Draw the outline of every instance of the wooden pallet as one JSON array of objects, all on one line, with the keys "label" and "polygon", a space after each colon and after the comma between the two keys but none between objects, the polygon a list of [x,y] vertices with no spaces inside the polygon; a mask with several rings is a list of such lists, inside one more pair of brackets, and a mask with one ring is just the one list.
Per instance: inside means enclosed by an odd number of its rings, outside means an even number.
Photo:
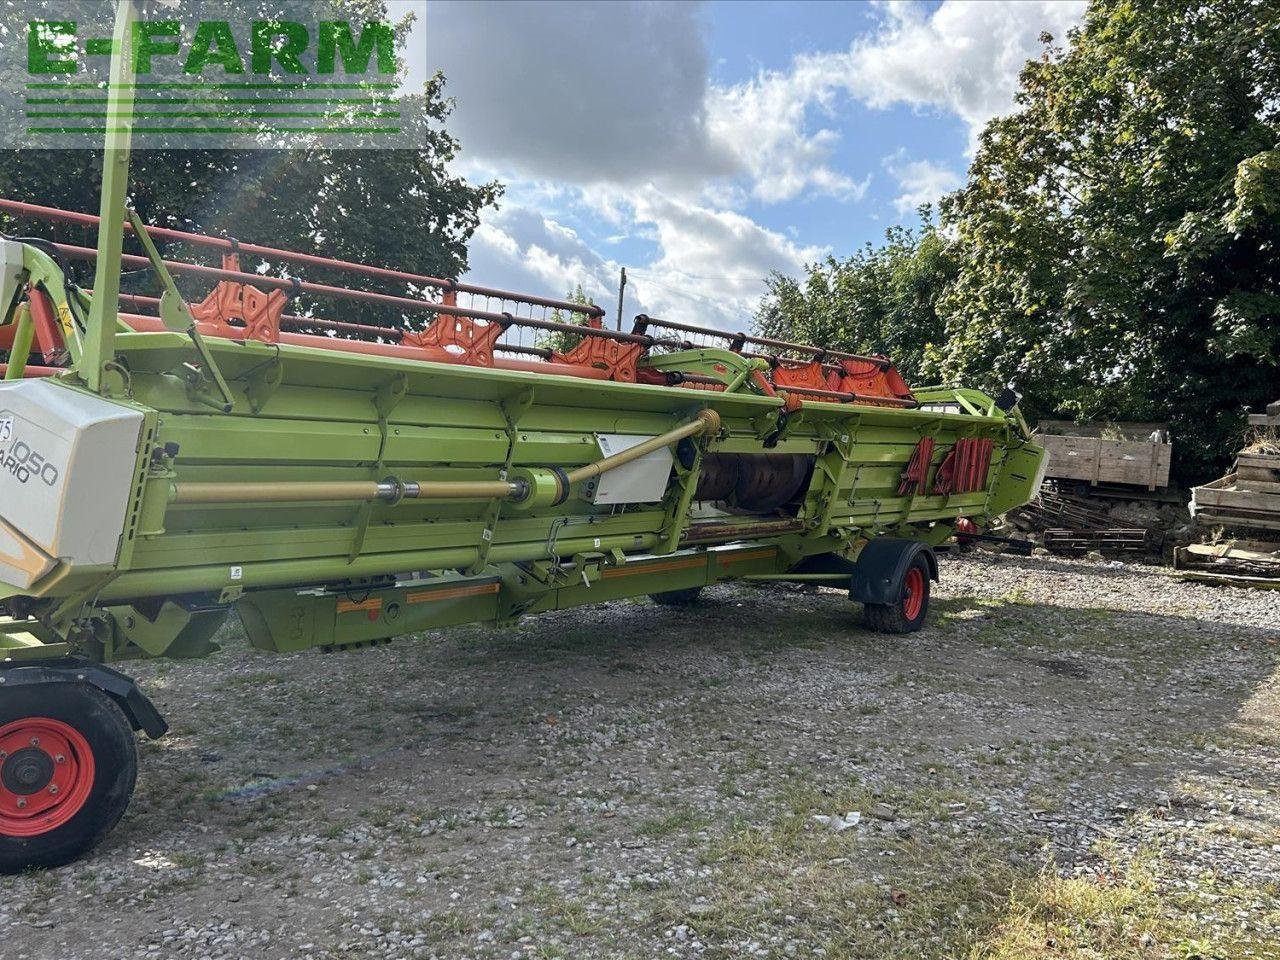
[{"label": "wooden pallet", "polygon": [[1268,405],[1265,413],[1250,415],[1249,422],[1251,426],[1264,427],[1280,428],[1280,401],[1276,401]]},{"label": "wooden pallet", "polygon": [[1176,548],[1174,552],[1174,569],[1187,570],[1193,569],[1246,576],[1275,577],[1280,578],[1280,542],[1268,542],[1248,540],[1233,540],[1214,544],[1193,544]]},{"label": "wooden pallet", "polygon": [[1254,453],[1242,453],[1238,455],[1236,470],[1237,486],[1242,489],[1260,492],[1280,492],[1280,456]]},{"label": "wooden pallet", "polygon": [[1045,530],[1043,543],[1045,548],[1056,553],[1081,554],[1091,551],[1133,553],[1141,553],[1147,551],[1149,531],[1144,528],[1113,528],[1077,530],[1057,528]]},{"label": "wooden pallet", "polygon": [[1280,578],[1254,577],[1229,574],[1200,570],[1175,571],[1174,576],[1180,579],[1222,586],[1235,586],[1256,589],[1280,590]]},{"label": "wooden pallet", "polygon": [[1215,544],[1193,544],[1175,549],[1174,566],[1177,576],[1183,579],[1220,585],[1240,586],[1258,589],[1280,589],[1280,542],[1245,541],[1236,540]]},{"label": "wooden pallet", "polygon": [[1112,521],[1106,512],[1098,510],[1086,500],[1042,488],[1038,497],[1012,513],[1015,522],[1023,521],[1027,529],[1063,528],[1078,529],[1096,529],[1108,527]]}]

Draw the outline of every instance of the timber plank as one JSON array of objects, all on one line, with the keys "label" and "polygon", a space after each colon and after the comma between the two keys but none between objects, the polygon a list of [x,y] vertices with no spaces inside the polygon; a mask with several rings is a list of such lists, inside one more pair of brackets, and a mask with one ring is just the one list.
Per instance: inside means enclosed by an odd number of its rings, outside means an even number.
[{"label": "timber plank", "polygon": [[1209,489],[1201,487],[1195,491],[1196,504],[1202,506],[1234,508],[1275,514],[1280,519],[1280,494],[1230,488]]}]

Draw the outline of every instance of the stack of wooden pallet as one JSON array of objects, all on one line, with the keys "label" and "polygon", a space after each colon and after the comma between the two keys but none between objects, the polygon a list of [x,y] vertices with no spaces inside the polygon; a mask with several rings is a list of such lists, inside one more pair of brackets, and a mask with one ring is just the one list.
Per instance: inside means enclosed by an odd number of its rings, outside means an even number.
[{"label": "stack of wooden pallet", "polygon": [[1082,498],[1061,493],[1047,486],[1041,490],[1037,498],[1011,512],[1009,516],[1013,523],[1021,529],[1028,532],[1040,531],[1048,528],[1099,529],[1110,526],[1110,518],[1105,511],[1097,509],[1096,505]]},{"label": "stack of wooden pallet", "polygon": [[1280,401],[1269,405],[1266,413],[1250,416],[1250,424],[1254,434],[1254,440],[1238,453],[1235,471],[1220,479],[1192,490],[1191,511],[1199,524],[1280,531]]},{"label": "stack of wooden pallet", "polygon": [[1054,553],[1081,554],[1091,551],[1137,553],[1145,552],[1152,547],[1152,533],[1144,527],[1115,527],[1107,512],[1097,509],[1096,504],[1084,498],[1064,493],[1045,487],[1036,499],[1010,513],[1009,520],[1023,532],[1039,534],[1043,546]]}]

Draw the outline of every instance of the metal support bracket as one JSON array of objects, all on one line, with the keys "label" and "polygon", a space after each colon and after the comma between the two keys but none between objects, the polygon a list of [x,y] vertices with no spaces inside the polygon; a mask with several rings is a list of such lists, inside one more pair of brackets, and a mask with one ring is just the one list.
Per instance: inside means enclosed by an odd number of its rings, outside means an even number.
[{"label": "metal support bracket", "polygon": [[[528,387],[501,402],[500,409],[506,423],[507,450],[503,466],[498,479],[505,480],[509,477],[513,464],[519,423],[534,403],[534,388]],[[493,499],[486,510],[475,563],[464,572],[469,576],[479,575],[486,568],[497,525],[501,517],[503,500]]]},{"label": "metal support bracket", "polygon": [[[194,400],[228,413],[234,408],[234,399],[223,375],[197,328],[196,321],[163,261],[143,222],[134,209],[128,208],[127,215],[148,259],[164,287],[159,306],[159,315],[166,327],[175,332],[185,332],[191,340],[200,362],[199,367],[184,363],[189,392]],[[218,394],[217,400],[208,396],[209,386]]]},{"label": "metal support bracket", "polygon": [[[839,491],[849,470],[857,431],[860,427],[861,417],[856,417],[827,428],[828,451],[816,461],[826,480],[825,488],[819,495],[819,509],[809,521],[812,536],[819,537],[829,535],[835,508],[840,501]],[[855,468],[855,483],[861,468],[860,464]]]},{"label": "metal support bracket", "polygon": [[[377,388],[372,401],[378,417],[378,427],[380,435],[378,455],[373,467],[376,479],[380,478],[385,462],[387,444],[389,433],[389,415],[404,397],[407,391],[407,378],[402,372]],[[356,517],[353,523],[354,529],[353,541],[348,557],[349,562],[354,562],[362,551],[374,506],[374,501],[364,501],[358,508]]]},{"label": "metal support bracket", "polygon": [[676,470],[676,483],[680,491],[678,497],[674,498],[664,520],[660,534],[663,538],[655,553],[664,554],[675,552],[680,546],[680,541],[691,521],[690,508],[700,480],[702,462],[706,444],[697,442],[692,438],[684,438],[677,447]]},{"label": "metal support bracket", "polygon": [[255,414],[261,411],[282,383],[283,375],[283,365],[277,356],[245,375],[245,392],[250,404],[251,412]]}]

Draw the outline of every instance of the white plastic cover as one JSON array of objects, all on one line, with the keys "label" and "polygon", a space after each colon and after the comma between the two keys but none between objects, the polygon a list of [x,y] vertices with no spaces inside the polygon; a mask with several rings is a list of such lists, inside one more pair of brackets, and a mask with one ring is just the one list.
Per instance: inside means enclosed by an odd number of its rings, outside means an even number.
[{"label": "white plastic cover", "polygon": [[[661,500],[665,494],[673,463],[671,447],[662,447],[624,465],[609,471],[592,480],[588,488],[588,497],[594,504],[649,503]],[[643,435],[597,434],[596,438],[601,455],[607,457],[625,451],[653,437]]]},{"label": "white plastic cover", "polygon": [[[45,573],[55,559],[82,566],[112,565],[118,556],[132,486],[143,414],[114,402],[64,386],[52,380],[40,378],[0,382],[0,522],[0,531],[7,527],[0,539],[0,580],[23,589]],[[32,556],[32,547],[44,557]]]}]

